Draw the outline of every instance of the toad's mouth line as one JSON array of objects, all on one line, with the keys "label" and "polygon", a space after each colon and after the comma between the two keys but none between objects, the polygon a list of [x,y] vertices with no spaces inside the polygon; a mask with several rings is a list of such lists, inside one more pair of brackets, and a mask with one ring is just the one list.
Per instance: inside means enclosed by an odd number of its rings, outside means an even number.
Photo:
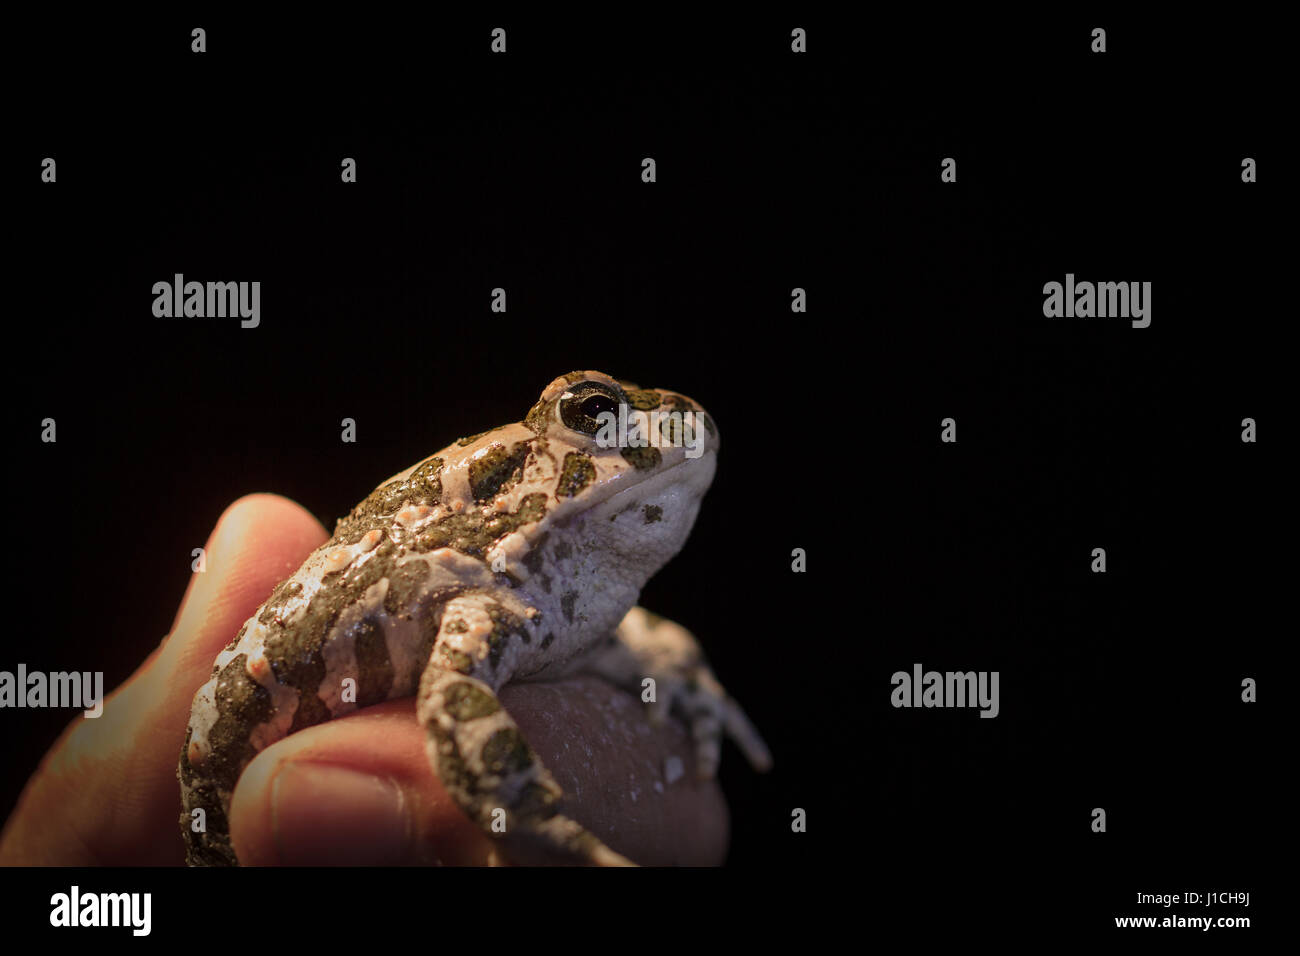
[{"label": "toad's mouth line", "polygon": [[[697,458],[683,457],[676,462],[648,477],[638,480],[626,480],[635,475],[634,471],[624,473],[608,483],[606,489],[591,501],[591,509],[600,506],[606,510],[611,503],[631,494],[652,495],[661,491],[664,487],[681,482],[686,486],[697,488],[701,495],[711,483],[716,464],[716,450],[708,448]],[[687,465],[695,468],[699,477],[695,479],[679,477],[679,473]]]}]

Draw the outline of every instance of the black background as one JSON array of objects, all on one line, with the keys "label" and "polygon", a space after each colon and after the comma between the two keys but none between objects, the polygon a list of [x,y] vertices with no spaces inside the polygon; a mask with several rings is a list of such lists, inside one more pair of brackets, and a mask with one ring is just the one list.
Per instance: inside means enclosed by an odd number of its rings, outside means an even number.
[{"label": "black background", "polygon": [[[642,603],[691,626],[774,750],[776,771],[758,778],[729,746],[721,769],[734,820],[728,886],[756,883],[796,904],[828,900],[804,876],[821,875],[867,923],[963,910],[996,934],[1033,911],[1095,928],[1130,912],[1136,892],[1259,889],[1271,819],[1270,675],[1277,641],[1281,338],[1278,164],[1268,162],[1281,117],[1268,25],[1141,23],[1119,17],[843,22],[792,14],[661,21],[650,14],[627,22],[550,18],[263,22],[187,16],[138,24],[34,24],[14,37],[31,66],[18,85],[7,179],[15,196],[8,357],[10,599],[20,603],[1,668],[101,670],[114,687],[167,632],[198,548],[227,503],[250,491],[275,491],[301,502],[328,526],[382,479],[460,436],[520,418],[554,375],[586,367],[688,393],[714,413],[724,436],[718,476],[688,547],[647,587]],[[1001,715],[891,708],[889,676],[918,662],[934,670],[1000,670]],[[151,285],[179,272],[198,280],[261,280],[262,324],[153,318]],[[1152,281],[1152,324],[1043,318],[1042,285],[1070,272],[1085,281]],[[3,813],[66,719],[58,711],[4,713]],[[509,54],[488,53],[490,29],[508,28]],[[809,30],[809,54],[788,52],[793,25]],[[1240,182],[1242,157],[1259,160],[1261,183]],[[1108,53],[1088,52],[1094,25],[1108,27]],[[1261,703],[1239,701],[1245,676],[1260,680]],[[42,157],[57,158],[59,183],[38,182]],[[208,53],[189,53],[192,26],[208,29]],[[338,181],[343,156],[358,160],[358,184]],[[1260,443],[1240,442],[1241,418],[1259,421]],[[507,288],[509,313],[488,310],[494,286]],[[808,833],[790,833],[791,808],[808,810]],[[790,314],[794,286],[808,290],[808,314]],[[958,420],[958,444],[939,443],[944,417]],[[38,441],[44,417],[58,420],[58,444]],[[1089,572],[1092,548],[1107,548],[1108,573]],[[939,162],[957,158],[958,183],[940,183]],[[358,421],[358,443],[339,442],[341,418]],[[808,549],[808,573],[790,573],[793,547]],[[1091,808],[1107,809],[1108,833],[1090,832]],[[657,159],[658,183],[640,182],[642,157]]]}]

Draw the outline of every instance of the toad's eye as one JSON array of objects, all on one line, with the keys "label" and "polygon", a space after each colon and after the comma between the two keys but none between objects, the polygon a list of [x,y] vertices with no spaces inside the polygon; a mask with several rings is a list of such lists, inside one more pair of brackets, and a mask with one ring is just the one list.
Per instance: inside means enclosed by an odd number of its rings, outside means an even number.
[{"label": "toad's eye", "polygon": [[608,396],[597,394],[583,400],[580,407],[580,411],[583,416],[596,419],[605,411],[616,415],[617,403]]},{"label": "toad's eye", "polygon": [[561,419],[567,427],[583,434],[594,435],[601,426],[600,416],[605,412],[616,416],[623,398],[612,388],[600,382],[590,381],[573,386],[560,398],[559,409]]}]

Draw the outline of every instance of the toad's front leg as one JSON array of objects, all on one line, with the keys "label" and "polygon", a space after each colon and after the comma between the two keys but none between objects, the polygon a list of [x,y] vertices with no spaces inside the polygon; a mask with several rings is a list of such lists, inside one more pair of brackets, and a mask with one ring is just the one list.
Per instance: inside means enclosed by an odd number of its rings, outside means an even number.
[{"label": "toad's front leg", "polygon": [[[417,716],[427,735],[426,752],[446,791],[469,818],[502,843],[510,861],[523,864],[564,862],[616,866],[636,865],[609,848],[575,821],[557,812],[562,790],[521,735],[516,723],[497,698],[493,663],[500,648],[492,642],[501,633],[492,616],[493,601],[484,595],[473,594],[455,598],[447,604],[431,659],[422,677],[417,700]],[[504,812],[505,832],[494,832],[493,824]]]}]

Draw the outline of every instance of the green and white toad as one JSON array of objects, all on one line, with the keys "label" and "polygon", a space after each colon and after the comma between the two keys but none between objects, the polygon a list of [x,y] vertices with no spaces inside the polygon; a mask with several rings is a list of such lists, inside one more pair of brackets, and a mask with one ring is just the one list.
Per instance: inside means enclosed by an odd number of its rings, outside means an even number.
[{"label": "green and white toad", "polygon": [[[562,375],[548,386],[523,421],[460,440],[383,484],[337,524],[334,536],[278,587],[217,658],[210,678],[197,692],[179,767],[184,811],[181,818],[189,865],[237,865],[226,824],[231,797],[240,774],[258,752],[289,734],[384,700],[415,695],[429,759],[445,788],[468,817],[492,834],[491,821],[504,809],[507,829],[493,835],[513,862],[567,861],[611,865],[630,863],[557,809],[561,791],[530,748],[496,694],[507,682],[595,672],[639,694],[645,677],[657,681],[656,717],[669,708],[690,723],[700,777],[715,774],[723,732],[735,739],[756,769],[771,766],[766,747],[741,710],[715,679],[690,633],[635,606],[642,587],[685,543],[715,471],[718,437],[713,420],[690,399],[670,391],[638,388],[595,371]],[[639,447],[610,441],[610,416],[666,413],[657,442]],[[190,824],[199,815],[206,821],[202,833]]]}]

